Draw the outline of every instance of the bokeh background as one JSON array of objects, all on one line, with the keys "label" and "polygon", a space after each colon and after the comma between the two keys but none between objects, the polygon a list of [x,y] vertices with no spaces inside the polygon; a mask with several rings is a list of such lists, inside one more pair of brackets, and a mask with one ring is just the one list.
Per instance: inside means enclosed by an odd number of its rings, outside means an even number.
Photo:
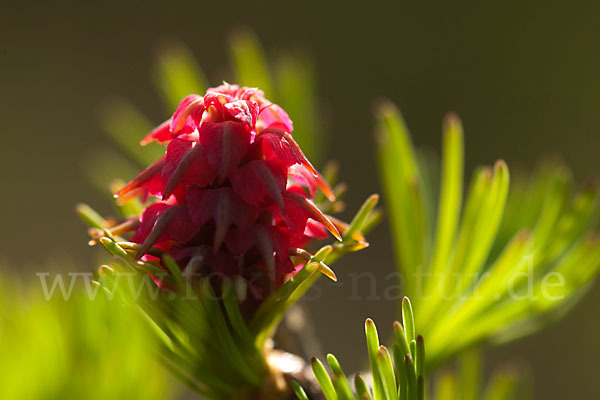
[{"label": "bokeh background", "polygon": [[[600,3],[595,1],[416,2],[401,1],[339,2],[318,1],[208,2],[80,2],[35,2],[4,0],[0,3],[0,120],[2,143],[0,174],[2,184],[0,250],[2,261],[24,279],[35,280],[35,272],[51,268],[56,259],[78,270],[92,270],[96,253],[86,246],[86,233],[74,212],[74,205],[81,200],[105,212],[109,204],[88,180],[83,165],[96,149],[113,145],[101,129],[99,108],[115,94],[130,99],[157,123],[169,117],[153,86],[152,70],[159,41],[176,37],[190,47],[213,85],[231,79],[226,43],[233,29],[246,26],[258,35],[268,55],[300,51],[313,59],[317,75],[329,158],[339,160],[343,179],[352,187],[346,202],[353,211],[369,193],[380,191],[374,157],[372,106],[378,99],[386,97],[400,105],[417,145],[439,149],[442,116],[449,110],[458,112],[465,126],[467,169],[502,158],[512,167],[530,168],[545,154],[558,154],[572,167],[579,181],[599,173],[598,148],[600,144]],[[559,398],[586,399],[600,398],[598,382],[600,284],[566,319],[541,333],[489,352],[488,365],[520,360],[531,367],[536,399]],[[374,271],[381,280],[395,268],[387,227],[384,223],[372,234],[370,249],[337,265],[338,285],[323,281],[307,304],[326,351],[335,353],[348,368],[360,368],[364,353],[362,325],[366,315],[374,318],[383,329],[397,315],[396,302],[373,300],[351,301],[350,274],[366,270]],[[341,337],[330,334],[332,326],[345,334]]]}]

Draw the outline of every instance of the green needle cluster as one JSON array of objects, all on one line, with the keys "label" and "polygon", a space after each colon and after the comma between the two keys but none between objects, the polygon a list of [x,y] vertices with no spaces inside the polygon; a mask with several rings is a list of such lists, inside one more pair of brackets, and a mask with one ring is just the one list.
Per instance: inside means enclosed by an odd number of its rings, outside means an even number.
[{"label": "green needle cluster", "polygon": [[[327,362],[332,372],[331,377],[319,359],[313,358],[311,362],[314,375],[324,395],[327,400],[423,400],[425,395],[425,352],[424,341],[421,335],[415,336],[415,323],[411,303],[406,296],[402,303],[402,315],[403,325],[399,322],[394,322],[394,336],[391,353],[387,347],[380,344],[376,327],[372,319],[367,319],[365,325],[365,331],[370,368],[369,382],[359,374],[354,377],[354,391],[335,356],[327,354]],[[299,400],[308,400],[308,396],[302,387],[294,380],[292,387]]]},{"label": "green needle cluster", "polygon": [[[414,148],[407,128],[399,111],[390,103],[383,103],[378,109],[377,141],[384,194],[395,244],[397,265],[405,283],[405,292],[416,303],[419,313],[416,322],[419,329],[428,339],[428,368],[436,367],[465,349],[482,342],[503,342],[537,331],[565,313],[587,290],[600,269],[600,244],[594,232],[595,216],[598,200],[598,187],[593,183],[574,190],[568,169],[555,162],[542,164],[530,178],[518,174],[510,185],[508,166],[501,160],[475,170],[468,189],[463,186],[464,150],[462,126],[457,116],[449,114],[444,121],[441,172],[431,168],[435,163]],[[433,197],[439,180],[439,200]]]}]

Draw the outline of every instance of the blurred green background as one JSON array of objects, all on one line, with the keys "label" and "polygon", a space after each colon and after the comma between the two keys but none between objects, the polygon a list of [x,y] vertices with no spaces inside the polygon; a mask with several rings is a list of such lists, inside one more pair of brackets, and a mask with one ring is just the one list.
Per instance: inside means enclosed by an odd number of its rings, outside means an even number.
[{"label": "blurred green background", "polygon": [[[212,86],[231,79],[226,43],[232,30],[243,25],[257,33],[269,55],[298,51],[314,60],[323,107],[324,134],[329,134],[328,156],[341,162],[343,180],[350,184],[349,211],[355,210],[369,193],[380,192],[374,159],[372,107],[377,98],[388,97],[400,106],[417,145],[439,149],[442,116],[451,109],[461,116],[465,129],[467,169],[503,157],[511,167],[530,167],[545,154],[559,154],[581,180],[600,171],[597,157],[600,96],[600,3],[592,1],[564,3],[543,1],[490,3],[478,2],[303,2],[281,1],[249,2],[103,2],[101,6],[81,1],[47,3],[3,1],[0,10],[0,118],[3,149],[0,165],[3,188],[0,256],[24,279],[35,279],[34,272],[47,269],[49,259],[70,259],[78,270],[92,270],[96,253],[87,247],[85,230],[72,209],[81,200],[105,212],[109,204],[88,181],[82,165],[99,148],[113,146],[99,124],[100,106],[115,95],[126,97],[158,123],[169,116],[154,89],[152,71],[158,43],[166,38],[178,38],[188,45],[206,71]],[[531,365],[537,398],[600,398],[597,382],[600,328],[597,307],[600,297],[600,284],[565,320],[540,334],[489,352],[489,365],[520,359]],[[386,276],[395,270],[387,226],[380,226],[371,237],[372,248],[335,266],[340,283],[321,282],[307,302],[325,351],[337,354],[346,368],[360,367],[364,352],[353,347],[364,340],[361,327],[366,316],[374,317],[382,328],[397,316],[396,301],[370,300],[352,301],[351,274],[368,269],[379,275],[378,293],[383,292]],[[341,338],[327,334],[332,325],[346,334]]]}]

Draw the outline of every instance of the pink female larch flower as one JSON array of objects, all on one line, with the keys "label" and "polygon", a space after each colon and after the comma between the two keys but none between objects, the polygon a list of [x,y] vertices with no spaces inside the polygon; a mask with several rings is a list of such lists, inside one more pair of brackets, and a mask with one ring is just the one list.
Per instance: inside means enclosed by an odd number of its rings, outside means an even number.
[{"label": "pink female larch flower", "polygon": [[309,240],[326,238],[328,231],[339,239],[340,235],[334,224],[311,200],[319,188],[329,199],[334,200],[331,190],[305,156],[291,135],[293,128],[292,121],[281,107],[266,100],[261,90],[226,84],[209,90],[204,96],[190,95],[183,99],[171,119],[162,124],[141,141],[143,145],[153,141],[168,143],[165,155],[117,192],[117,196],[141,195],[146,201],[149,197],[158,198],[143,211],[131,241],[141,244],[137,258],[154,259],[148,253],[152,247],[167,251],[183,270],[205,274],[217,273],[232,276],[238,275],[249,281],[259,297],[281,285],[295,269],[289,250],[304,247]]}]

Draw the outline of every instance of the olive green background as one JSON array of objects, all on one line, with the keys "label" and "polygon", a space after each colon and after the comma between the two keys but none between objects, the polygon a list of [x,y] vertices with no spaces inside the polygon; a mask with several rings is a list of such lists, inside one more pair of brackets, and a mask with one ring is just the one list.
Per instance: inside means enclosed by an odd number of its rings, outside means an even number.
[{"label": "olive green background", "polygon": [[[192,49],[214,85],[229,78],[226,42],[231,30],[242,25],[256,31],[269,55],[298,50],[309,54],[315,61],[326,124],[321,128],[329,145],[329,156],[341,162],[343,179],[350,184],[349,209],[354,210],[369,193],[380,191],[374,158],[372,108],[376,100],[386,96],[399,105],[418,145],[439,149],[442,116],[449,110],[459,112],[465,127],[468,172],[476,165],[504,158],[510,166],[531,167],[543,154],[558,154],[573,168],[579,180],[599,172],[598,152],[600,123],[600,1],[415,2],[411,1],[329,2],[325,1],[181,2],[34,2],[1,0],[0,5],[0,65],[1,205],[0,254],[23,278],[35,279],[34,272],[47,269],[49,260],[70,260],[81,270],[92,270],[96,253],[86,246],[86,233],[72,209],[80,200],[106,212],[108,202],[88,183],[82,165],[96,149],[113,145],[100,129],[98,107],[114,94],[130,99],[158,123],[168,116],[153,87],[151,69],[159,39],[178,37]],[[598,308],[600,285],[565,320],[540,334],[489,352],[489,365],[518,360],[530,366],[535,385],[535,399],[599,399],[600,322]],[[374,232],[370,249],[335,266],[340,284],[321,283],[308,303],[325,351],[336,353],[348,369],[357,368],[365,352],[362,326],[365,316],[372,316],[386,334],[397,311],[397,302],[381,300],[352,301],[351,274],[369,269],[378,276],[378,291],[384,291],[385,276],[395,270],[387,226],[383,225]]]}]

